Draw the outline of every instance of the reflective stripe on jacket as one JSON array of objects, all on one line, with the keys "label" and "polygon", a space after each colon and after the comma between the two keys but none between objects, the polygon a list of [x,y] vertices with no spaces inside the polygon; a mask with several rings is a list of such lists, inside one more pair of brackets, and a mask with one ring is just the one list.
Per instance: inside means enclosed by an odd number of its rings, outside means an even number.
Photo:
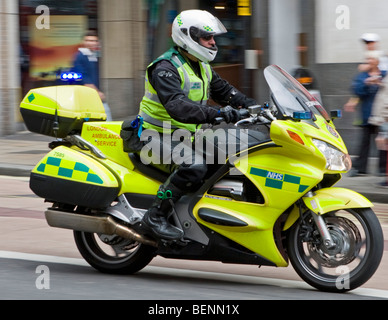
[{"label": "reflective stripe on jacket", "polygon": [[197,128],[197,124],[182,123],[172,118],[161,103],[155,90],[152,86],[148,78],[148,69],[156,63],[162,60],[168,60],[176,67],[181,79],[181,88],[185,96],[187,96],[191,101],[206,105],[209,99],[210,87],[212,76],[211,66],[207,63],[200,62],[201,78],[197,76],[185,59],[175,48],[172,48],[165,53],[150,64],[147,68],[145,83],[145,94],[141,102],[139,115],[143,117],[144,123],[143,128],[152,128],[160,132],[163,132],[163,122],[167,122],[167,127],[171,127],[171,129],[178,129],[176,128],[186,129],[193,133]]}]

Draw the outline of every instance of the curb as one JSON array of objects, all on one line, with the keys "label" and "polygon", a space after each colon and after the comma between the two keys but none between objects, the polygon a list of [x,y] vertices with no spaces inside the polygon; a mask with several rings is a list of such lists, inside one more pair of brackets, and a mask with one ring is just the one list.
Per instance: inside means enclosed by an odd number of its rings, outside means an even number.
[{"label": "curb", "polygon": [[360,192],[355,189],[351,189],[361,194],[369,200],[369,201],[379,203],[388,203],[388,194],[371,193],[367,192]]},{"label": "curb", "polygon": [[32,171],[34,167],[32,166],[12,164],[0,164],[0,175],[12,176],[23,177],[28,177],[30,176],[30,172]]}]

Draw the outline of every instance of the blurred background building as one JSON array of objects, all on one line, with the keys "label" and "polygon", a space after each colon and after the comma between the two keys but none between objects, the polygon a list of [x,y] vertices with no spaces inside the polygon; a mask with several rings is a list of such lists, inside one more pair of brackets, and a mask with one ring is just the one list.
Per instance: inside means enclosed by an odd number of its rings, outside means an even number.
[{"label": "blurred background building", "polygon": [[[351,81],[357,72],[357,65],[363,61],[364,46],[359,38],[363,32],[376,32],[382,37],[380,48],[388,53],[388,21],[386,17],[388,2],[376,0],[213,0],[13,0],[0,0],[0,136],[12,134],[24,127],[19,112],[19,101],[30,88],[57,84],[56,73],[70,67],[72,58],[81,42],[83,33],[88,29],[98,29],[101,41],[101,82],[114,118],[120,120],[136,114],[144,91],[144,72],[147,64],[172,45],[170,35],[171,23],[179,12],[186,9],[205,9],[218,16],[228,29],[228,33],[215,39],[220,50],[213,66],[220,74],[241,90],[261,102],[268,100],[268,93],[263,76],[263,69],[270,64],[278,64],[292,74],[298,67],[308,68],[312,73],[314,81],[326,109],[341,109],[351,95],[350,88]],[[354,113],[344,113],[343,119],[337,120],[336,124],[348,145],[350,153],[354,152],[355,144],[354,134],[357,130],[353,123],[358,115]]]}]

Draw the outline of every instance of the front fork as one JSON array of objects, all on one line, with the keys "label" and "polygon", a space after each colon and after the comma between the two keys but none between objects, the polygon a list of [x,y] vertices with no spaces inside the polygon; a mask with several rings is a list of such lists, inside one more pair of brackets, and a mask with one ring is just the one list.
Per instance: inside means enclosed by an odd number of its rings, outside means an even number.
[{"label": "front fork", "polygon": [[[325,221],[319,213],[319,205],[313,198],[314,194],[310,191],[303,197],[309,198],[309,202],[313,208],[307,208],[307,212],[303,209],[307,207],[305,207],[302,200],[298,205],[299,209],[299,215],[302,220],[303,238],[307,241],[311,241],[311,237],[313,236],[314,230],[310,224],[306,223],[311,214],[314,223],[317,228],[319,235],[322,240],[322,242],[327,249],[333,249],[335,246],[335,244],[326,225]],[[314,208],[316,210],[310,210]]]},{"label": "front fork", "polygon": [[[355,208],[369,208],[374,206],[368,199],[356,192],[345,188],[329,187],[307,192],[299,201],[300,203],[294,206],[284,224],[283,231],[288,230],[299,218],[303,218],[305,214],[301,208],[307,208],[311,214],[316,225],[323,240],[324,245],[329,248],[335,245],[328,229],[322,217],[322,215],[332,211],[345,210]],[[312,230],[311,231],[307,225],[305,226],[306,232],[306,238],[311,234]]]},{"label": "front fork", "polygon": [[[323,218],[320,214],[315,212],[311,210],[309,210],[321,236],[323,243],[327,249],[331,249],[335,247],[335,244],[332,238],[325,222]],[[314,200],[316,199],[312,199],[310,202],[313,208],[315,209],[319,209],[319,204]],[[314,193],[310,191],[306,193],[305,197],[312,198]]]}]

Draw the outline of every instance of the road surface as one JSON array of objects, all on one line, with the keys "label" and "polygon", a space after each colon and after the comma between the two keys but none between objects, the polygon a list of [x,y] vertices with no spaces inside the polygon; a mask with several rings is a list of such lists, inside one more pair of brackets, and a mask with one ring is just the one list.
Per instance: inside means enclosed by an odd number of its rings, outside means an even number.
[{"label": "road surface", "polygon": [[[89,266],[80,256],[73,241],[72,231],[49,227],[45,221],[43,212],[47,205],[29,190],[27,178],[0,176],[0,299],[105,299],[146,300],[150,302],[143,306],[145,312],[165,312],[179,309],[159,309],[153,305],[154,300],[165,300],[173,302],[188,300],[261,300],[286,299],[349,300],[388,299],[388,256],[385,250],[382,263],[374,276],[362,287],[346,294],[331,294],[317,291],[302,281],[291,267],[285,268],[277,268],[224,264],[217,262],[171,260],[157,257],[145,268],[135,275],[125,276],[116,276],[99,273]],[[384,233],[388,232],[388,205],[376,204],[375,209],[382,224]],[[193,312],[193,302],[180,312]],[[233,310],[234,305],[228,305],[229,311]],[[245,306],[240,304],[240,314]]]}]

